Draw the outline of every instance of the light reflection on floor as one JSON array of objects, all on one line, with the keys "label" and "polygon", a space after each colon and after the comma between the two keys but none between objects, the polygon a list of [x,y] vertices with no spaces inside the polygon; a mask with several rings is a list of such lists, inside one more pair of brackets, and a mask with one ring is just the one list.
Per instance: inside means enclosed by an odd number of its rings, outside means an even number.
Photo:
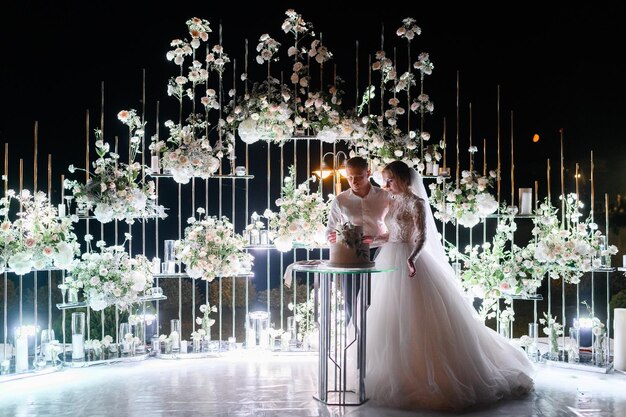
[{"label": "light reflection on floor", "polygon": [[[312,398],[317,384],[317,357],[313,354],[286,355],[282,354],[247,355],[235,354],[216,358],[177,360],[149,360],[137,363],[98,366],[84,369],[67,369],[57,373],[7,382],[0,384],[0,416],[164,416],[183,415],[206,416],[343,416],[357,417],[402,416],[450,416],[450,413],[410,412],[378,408],[369,403],[356,407],[326,407]],[[604,374],[556,368],[538,365],[535,377],[535,391],[522,400],[503,401],[491,406],[466,412],[465,416],[626,416],[626,374],[617,372]]]}]

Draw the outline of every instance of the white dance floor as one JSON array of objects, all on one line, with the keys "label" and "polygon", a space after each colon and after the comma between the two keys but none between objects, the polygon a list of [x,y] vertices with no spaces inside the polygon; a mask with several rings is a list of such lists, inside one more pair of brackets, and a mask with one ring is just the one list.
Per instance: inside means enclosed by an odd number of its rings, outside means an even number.
[{"label": "white dance floor", "polygon": [[[287,354],[230,352],[219,357],[199,359],[171,360],[148,359],[142,362],[96,366],[88,368],[68,369],[55,373],[0,383],[0,415],[13,417],[30,416],[254,416],[356,416],[362,417],[397,416],[449,416],[454,414],[423,411],[410,412],[378,408],[369,403],[356,407],[326,406],[313,399],[317,383],[317,357],[315,353]],[[463,413],[467,416],[626,416],[626,374],[619,372],[604,374],[536,365],[535,391],[522,400],[511,400]]]}]

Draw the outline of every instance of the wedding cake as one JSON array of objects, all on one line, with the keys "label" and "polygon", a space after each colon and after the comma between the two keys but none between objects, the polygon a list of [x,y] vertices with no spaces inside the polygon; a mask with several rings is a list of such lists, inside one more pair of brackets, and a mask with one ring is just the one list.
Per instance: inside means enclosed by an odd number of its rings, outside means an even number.
[{"label": "wedding cake", "polygon": [[362,226],[357,226],[350,223],[346,223],[337,230],[337,238],[336,243],[330,245],[330,258],[328,265],[333,267],[352,268],[363,268],[373,266],[374,262],[370,261],[370,253],[369,244],[362,242]]}]

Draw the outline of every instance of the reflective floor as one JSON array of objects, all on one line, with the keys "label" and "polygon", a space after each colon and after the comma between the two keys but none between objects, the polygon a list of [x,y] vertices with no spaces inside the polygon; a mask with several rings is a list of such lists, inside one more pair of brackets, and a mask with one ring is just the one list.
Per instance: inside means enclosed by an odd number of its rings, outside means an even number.
[{"label": "reflective floor", "polygon": [[[0,384],[0,416],[192,416],[352,416],[367,417],[390,416],[450,416],[450,413],[410,412],[378,408],[369,403],[356,407],[326,407],[312,398],[316,388],[317,358],[314,354],[240,354],[236,353],[214,358],[175,360],[150,359],[136,363],[98,366],[79,369],[66,369],[60,372],[7,382]],[[626,374],[618,372],[604,374],[538,365],[535,377],[536,390],[523,400],[503,401],[489,407],[465,412],[465,416],[626,416]]]}]

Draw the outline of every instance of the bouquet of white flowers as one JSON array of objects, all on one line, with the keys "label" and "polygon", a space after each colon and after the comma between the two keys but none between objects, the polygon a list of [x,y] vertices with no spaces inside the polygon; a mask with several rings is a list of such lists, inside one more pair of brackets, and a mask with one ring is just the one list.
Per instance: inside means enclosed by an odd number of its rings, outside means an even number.
[{"label": "bouquet of white flowers", "polygon": [[116,305],[122,309],[126,309],[136,302],[140,294],[152,286],[153,279],[151,262],[144,255],[137,255],[132,259],[125,250],[123,245],[107,247],[104,241],[97,242],[96,246],[100,249],[99,253],[91,251],[91,235],[85,235],[89,250],[82,255],[81,261],[76,264],[70,276],[65,277],[65,284],[71,289],[77,290],[82,289],[89,306],[95,311],[99,311],[110,305]]},{"label": "bouquet of white flowers", "polygon": [[289,176],[284,178],[281,197],[275,201],[279,209],[278,215],[268,210],[263,215],[269,219],[269,228],[275,245],[278,250],[284,252],[289,251],[295,243],[307,246],[320,245],[326,242],[325,232],[330,200],[325,202],[320,192],[310,193],[309,181],[315,182],[317,178],[311,177],[296,187],[294,167],[292,165],[289,169]]},{"label": "bouquet of white flowers", "polygon": [[463,171],[458,183],[454,181],[447,181],[443,176],[439,176],[436,182],[429,185],[431,192],[429,200],[434,209],[434,217],[445,223],[451,220],[456,220],[462,225],[469,228],[474,226],[483,218],[497,210],[498,204],[488,189],[493,187],[493,182],[496,177],[496,171],[490,171],[488,176],[481,176],[475,171]]},{"label": "bouquet of white flowers", "polygon": [[[175,256],[186,264],[186,272],[193,278],[200,278],[211,281],[216,277],[225,277],[248,273],[252,270],[253,256],[243,250],[246,243],[241,235],[235,233],[232,225],[226,217],[219,219],[215,216],[211,216],[198,219],[192,217],[188,219],[189,226],[184,230],[185,238],[175,242]],[[206,211],[202,208],[198,208],[197,211],[201,217]]]},{"label": "bouquet of white flowers", "polygon": [[604,247],[599,243],[605,241],[596,224],[591,222],[590,218],[580,222],[582,204],[577,198],[573,193],[566,196],[564,221],[562,225],[557,215],[557,209],[547,201],[541,204],[534,219],[535,226],[532,232],[537,238],[534,254],[535,259],[544,265],[552,279],[564,278],[565,282],[575,284],[580,282],[580,278],[585,273],[602,266],[601,257],[617,253],[617,248],[612,245]]},{"label": "bouquet of white flowers", "polygon": [[[56,207],[52,206],[43,192],[32,193],[27,189],[16,195],[13,190],[8,190],[7,195],[0,199],[0,216],[2,220],[0,224],[0,271],[4,271],[7,265],[18,275],[26,274],[32,270],[53,267],[64,269],[72,269],[74,257],[80,253],[80,249],[73,231],[73,222],[77,220],[76,216],[59,218]],[[13,199],[20,205],[15,220],[11,221],[9,214]]]},{"label": "bouquet of white flowers", "polygon": [[[137,218],[166,218],[164,207],[156,203],[155,183],[140,177],[145,168],[138,162],[133,162],[140,150],[141,140],[144,134],[144,126],[135,110],[123,111],[118,112],[118,119],[129,128],[130,143],[129,156],[130,164],[119,163],[119,154],[110,151],[110,146],[102,140],[100,130],[95,130],[96,140],[96,151],[99,157],[93,164],[93,172],[89,172],[89,180],[84,184],[74,180],[65,180],[65,188],[70,189],[74,195],[79,210],[87,213],[90,209],[101,223],[105,223],[115,220],[120,220],[132,225]],[[68,170],[72,173],[78,169],[71,165]]]}]

